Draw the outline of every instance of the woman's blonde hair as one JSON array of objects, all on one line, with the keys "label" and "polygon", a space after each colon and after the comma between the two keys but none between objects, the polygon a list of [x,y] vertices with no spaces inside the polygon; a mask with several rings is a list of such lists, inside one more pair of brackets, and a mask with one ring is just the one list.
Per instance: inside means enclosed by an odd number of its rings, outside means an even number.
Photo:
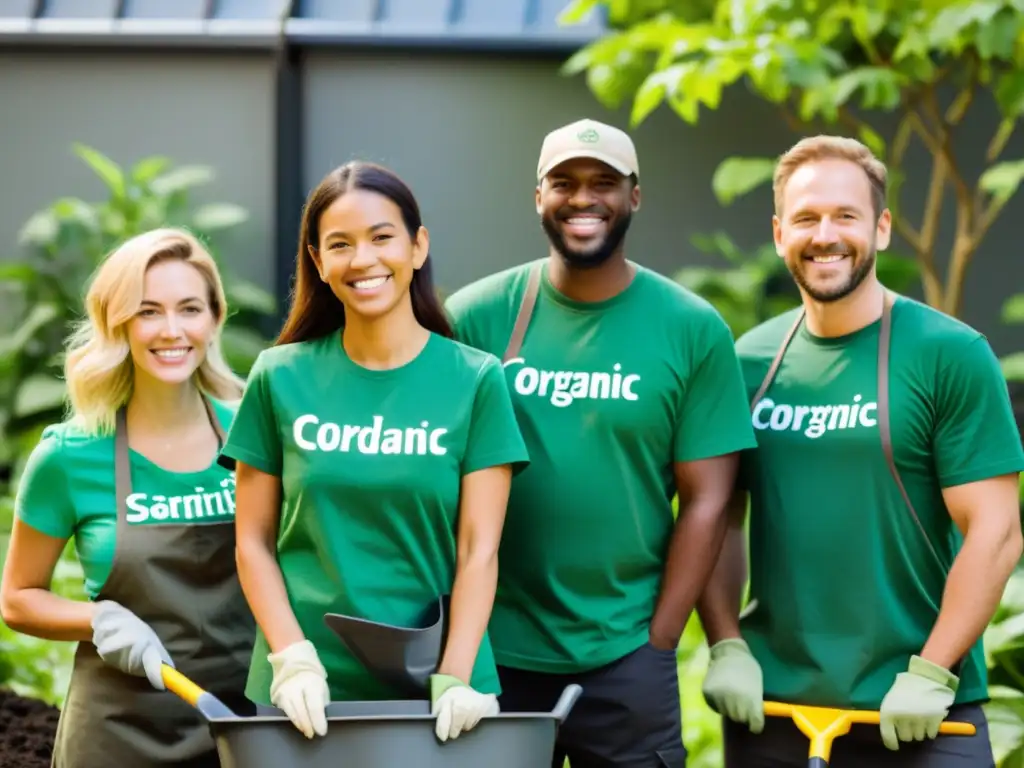
[{"label": "woman's blonde hair", "polygon": [[220,274],[212,257],[199,241],[187,231],[174,228],[160,228],[136,236],[123,243],[106,258],[94,275],[85,298],[86,318],[75,327],[69,339],[64,369],[68,391],[70,417],[89,433],[104,434],[113,432],[117,410],[129,401],[134,387],[134,366],[127,337],[127,324],[138,312],[144,297],[145,276],[151,266],[161,261],[177,259],[192,265],[205,279],[209,289],[208,301],[216,322],[216,329],[195,376],[196,385],[203,392],[220,400],[237,400],[241,395],[245,383],[230,368],[223,357],[220,346],[220,334],[226,318],[227,306]]}]

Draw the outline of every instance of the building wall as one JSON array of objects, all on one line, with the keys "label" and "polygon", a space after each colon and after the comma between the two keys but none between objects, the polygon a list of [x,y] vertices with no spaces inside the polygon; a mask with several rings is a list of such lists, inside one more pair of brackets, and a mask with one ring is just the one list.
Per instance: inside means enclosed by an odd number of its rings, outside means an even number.
[{"label": "building wall", "polygon": [[[443,290],[452,291],[485,274],[546,253],[546,245],[534,207],[535,172],[541,140],[548,130],[586,115],[627,127],[628,109],[611,114],[598,104],[581,79],[559,76],[559,60],[435,54],[347,53],[331,50],[308,54],[304,62],[304,179],[310,188],[332,167],[355,157],[389,164],[414,187],[432,236],[435,272]],[[767,187],[723,208],[710,191],[717,164],[730,155],[773,155],[783,152],[797,139],[772,107],[734,88],[718,111],[703,113],[697,126],[689,126],[664,106],[633,132],[639,153],[643,201],[628,238],[629,256],[668,275],[686,264],[709,263],[689,242],[692,234],[725,231],[741,246],[750,249],[771,240],[771,192]],[[1016,257],[1015,237],[1024,209],[1024,190],[1005,209],[968,276],[963,317],[988,333],[1001,353],[1024,347],[1019,330],[1001,325],[998,311],[1005,297],[1024,289],[1024,260]],[[979,112],[979,117],[966,125],[957,143],[968,175],[976,175],[982,166],[983,149],[997,122],[994,113]],[[923,200],[930,172],[930,156],[912,152],[905,198]],[[948,200],[940,240],[947,249],[953,238],[952,199]],[[917,225],[921,213],[910,205],[907,213]]]},{"label": "building wall", "polygon": [[[299,56],[301,196],[330,168],[355,157],[389,164],[412,184],[432,235],[436,275],[447,293],[488,273],[546,252],[533,203],[537,154],[545,131],[586,115],[626,125],[626,110],[611,115],[599,106],[580,79],[559,76],[560,57],[483,53],[401,52],[368,48],[347,50],[323,46]],[[271,53],[114,53],[71,48],[49,53],[0,48],[0,212],[0,254],[14,250],[17,231],[32,211],[58,196],[96,197],[101,189],[69,149],[73,141],[87,142],[124,164],[158,152],[181,162],[212,164],[218,177],[202,198],[234,201],[250,209],[252,220],[225,248],[229,263],[269,288],[285,289],[276,281],[278,260],[291,264],[295,248],[287,233],[295,221],[278,223],[275,153],[276,73]],[[688,263],[706,263],[688,241],[693,234],[724,230],[746,248],[769,241],[771,200],[766,188],[724,209],[711,195],[711,177],[719,161],[733,153],[757,155],[780,153],[796,139],[769,107],[738,90],[728,95],[721,110],[704,114],[698,126],[689,126],[663,107],[634,132],[640,155],[643,201],[629,238],[630,257],[667,274]],[[1024,211],[1024,192],[1006,208],[969,273],[964,318],[989,333],[1000,353],[1024,346],[997,318],[1004,297],[1024,287],[1024,262],[1016,256],[1016,229]],[[968,172],[976,172],[995,117],[982,114],[960,137]],[[927,181],[928,157],[914,155],[908,193],[920,199]],[[948,213],[942,239],[947,246],[953,236]],[[280,226],[286,235],[281,246],[274,240]]]},{"label": "building wall", "polygon": [[212,166],[216,178],[193,198],[197,203],[229,201],[248,208],[251,220],[223,240],[226,261],[268,287],[274,276],[274,156],[275,66],[271,55],[255,53],[225,55],[191,51],[150,53],[63,49],[58,52],[32,52],[0,48],[0,231],[0,258],[16,249],[17,233],[29,216],[58,197],[75,196],[99,201],[105,194],[101,183],[71,149],[75,141],[90,145],[125,166],[151,155],[165,155],[177,164],[196,164]]}]

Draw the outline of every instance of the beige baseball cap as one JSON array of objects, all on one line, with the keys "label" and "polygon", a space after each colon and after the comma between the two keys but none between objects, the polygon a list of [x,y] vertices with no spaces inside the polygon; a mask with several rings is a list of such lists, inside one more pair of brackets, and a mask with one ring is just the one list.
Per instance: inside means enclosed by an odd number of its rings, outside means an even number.
[{"label": "beige baseball cap", "polygon": [[556,166],[568,160],[583,157],[596,159],[609,165],[624,176],[634,174],[639,178],[638,161],[635,147],[629,135],[620,129],[591,119],[583,119],[551,131],[543,141],[538,164],[538,180],[542,179]]}]

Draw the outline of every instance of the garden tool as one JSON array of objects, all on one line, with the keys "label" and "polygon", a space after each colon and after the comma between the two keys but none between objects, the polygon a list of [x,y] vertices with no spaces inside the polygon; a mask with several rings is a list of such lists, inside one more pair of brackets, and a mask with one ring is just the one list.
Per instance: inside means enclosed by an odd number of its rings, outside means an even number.
[{"label": "garden tool", "polygon": [[[768,701],[764,702],[764,715],[790,718],[798,728],[810,741],[808,768],[827,768],[834,739],[849,733],[852,724],[879,724],[880,712],[867,710],[850,710],[789,704],[777,702]],[[975,735],[976,729],[974,725],[969,723],[946,721],[939,728],[939,734],[968,736]]]},{"label": "garden tool", "polygon": [[329,613],[324,616],[325,623],[364,667],[377,678],[411,697],[428,697],[430,676],[436,671],[447,639],[447,621],[450,609],[450,596],[445,595],[438,598],[412,627],[397,626],[339,614]]},{"label": "garden tool", "polygon": [[563,723],[583,690],[577,685],[566,686],[552,712],[499,713],[458,738],[443,743],[435,736],[435,721],[428,699],[384,701],[345,701],[329,703],[325,709],[329,725],[325,736],[307,740],[293,725],[282,710],[272,707],[261,707],[258,716],[238,717],[227,705],[166,663],[160,671],[165,688],[192,706],[205,718],[218,752],[221,768],[338,768],[340,758],[344,764],[369,768],[415,765],[420,768],[534,768],[551,764],[558,727]]}]

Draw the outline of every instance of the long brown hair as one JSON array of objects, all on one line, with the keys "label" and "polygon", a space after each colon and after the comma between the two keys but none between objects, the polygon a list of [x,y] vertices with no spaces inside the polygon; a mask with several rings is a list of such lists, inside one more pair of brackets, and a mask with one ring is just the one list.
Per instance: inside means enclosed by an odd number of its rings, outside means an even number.
[{"label": "long brown hair", "polygon": [[[422,224],[419,206],[410,188],[393,172],[377,164],[354,161],[330,171],[309,195],[303,211],[296,260],[296,278],[289,313],[274,345],[280,345],[305,341],[329,335],[343,328],[345,323],[345,309],[330,287],[322,281],[309,252],[309,247],[317,248],[319,244],[319,222],[323,211],[344,194],[353,190],[370,191],[388,198],[400,209],[404,226],[414,241]],[[429,256],[422,267],[414,271],[410,289],[413,312],[417,321],[429,331],[449,338],[453,338],[453,332],[435,289],[432,274],[431,260]]]}]

